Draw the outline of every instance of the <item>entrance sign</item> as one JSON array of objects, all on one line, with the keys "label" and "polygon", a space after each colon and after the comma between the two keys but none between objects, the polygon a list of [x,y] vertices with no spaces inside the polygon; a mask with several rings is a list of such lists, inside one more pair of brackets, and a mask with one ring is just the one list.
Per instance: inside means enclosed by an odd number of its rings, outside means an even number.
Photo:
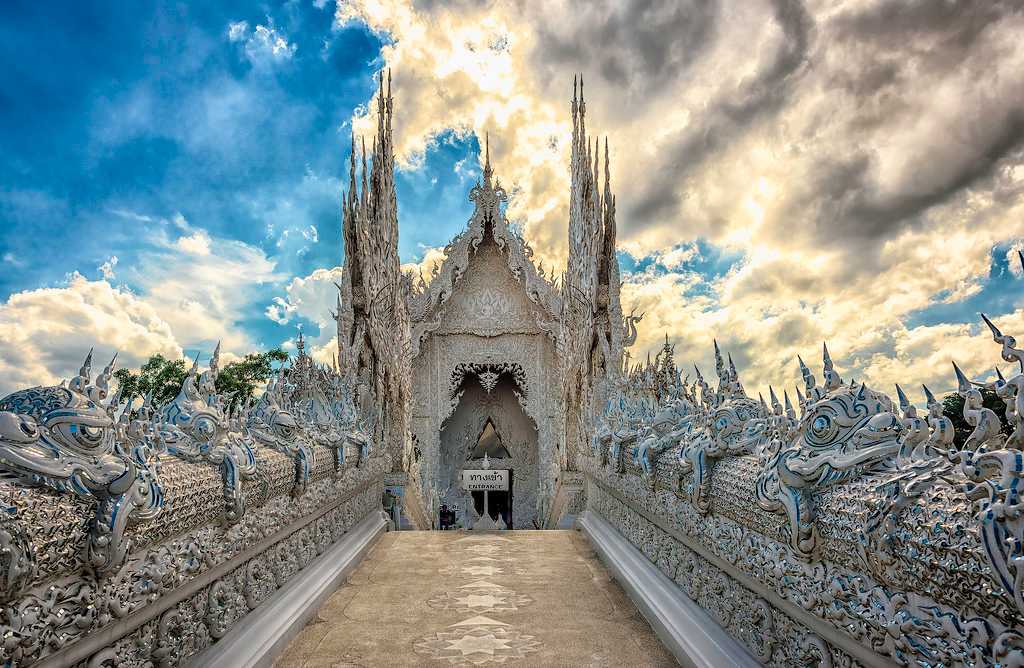
[{"label": "entrance sign", "polygon": [[469,491],[509,491],[509,474],[508,470],[483,469],[481,470],[463,470],[463,488]]}]

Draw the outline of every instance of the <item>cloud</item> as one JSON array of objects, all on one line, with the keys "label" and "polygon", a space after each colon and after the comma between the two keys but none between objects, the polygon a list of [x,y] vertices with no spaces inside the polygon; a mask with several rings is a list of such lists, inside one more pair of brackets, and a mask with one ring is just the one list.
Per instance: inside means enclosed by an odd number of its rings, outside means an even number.
[{"label": "cloud", "polygon": [[[397,161],[405,169],[420,169],[425,149],[447,131],[489,137],[495,172],[514,194],[507,209],[546,264],[564,263],[567,234],[570,77],[585,74],[588,131],[610,138],[621,245],[647,270],[624,275],[623,306],[647,311],[634,355],[659,348],[666,332],[677,345],[676,359],[709,363],[713,336],[731,348],[749,388],[796,381],[795,354],[813,358],[826,338],[838,365],[890,392],[894,381],[951,387],[948,359],[980,360],[990,352],[973,324],[906,325],[913,314],[935,304],[958,304],[986,290],[993,249],[1024,235],[1024,48],[1017,37],[1024,28],[1024,14],[1015,3],[944,4],[879,0],[835,6],[789,0],[649,2],[449,3],[351,1],[337,5],[336,23],[361,22],[389,40],[381,52],[393,75]],[[702,269],[701,246],[738,259],[724,275]],[[374,102],[352,118],[356,132],[371,133]],[[1024,332],[1016,310],[1004,314],[1010,331]]]},{"label": "cloud", "polygon": [[268,25],[258,25],[250,31],[248,22],[244,21],[233,22],[229,23],[227,35],[230,42],[241,44],[247,58],[254,66],[263,67],[289,60],[294,56],[298,45],[294,43],[289,43],[288,38],[275,27],[272,20],[268,19]]},{"label": "cloud", "polygon": [[157,309],[138,296],[124,289],[111,286],[106,280],[91,281],[74,272],[62,286],[13,293],[0,307],[0,336],[5,342],[0,349],[0,396],[21,388],[44,384],[54,384],[75,374],[89,349],[96,346],[95,366],[104,363],[117,351],[119,366],[137,367],[152,354],[158,353],[174,358],[182,356],[182,349],[168,324]]},{"label": "cloud", "polygon": [[240,241],[212,236],[204,230],[193,227],[183,216],[176,216],[173,225],[154,232],[150,247],[142,251],[128,277],[147,301],[160,312],[176,336],[185,346],[210,347],[221,340],[224,350],[242,354],[260,347],[243,323],[252,317],[251,309],[260,302],[266,289],[286,278],[262,249]]},{"label": "cloud", "polygon": [[417,262],[402,263],[401,268],[402,273],[412,273],[417,279],[421,273],[425,280],[429,281],[431,274],[435,267],[439,269],[446,256],[442,247],[421,247],[422,253],[421,259]]},{"label": "cloud", "polygon": [[336,311],[338,291],[335,284],[340,282],[343,272],[343,267],[335,267],[328,269],[318,269],[306,276],[293,278],[285,288],[285,295],[273,298],[272,303],[266,308],[266,315],[280,324],[287,324],[296,316],[312,322],[318,327],[318,334],[311,334],[307,329],[303,332],[307,347],[307,352],[315,359],[324,363],[331,363],[337,357],[336,324],[331,314]]},{"label": "cloud", "polygon": [[117,256],[113,255],[97,268],[103,278],[109,280],[115,278],[115,274],[114,269],[119,261]]},{"label": "cloud", "polygon": [[75,271],[62,286],[14,293],[0,307],[0,336],[10,344],[0,354],[0,383],[7,389],[54,381],[74,373],[88,347],[118,351],[121,366],[137,367],[154,353],[181,357],[183,349],[210,351],[219,340],[226,361],[262,347],[246,324],[269,288],[286,278],[260,248],[239,241],[221,238],[193,226],[180,213],[166,219],[122,211],[119,215],[144,223],[139,229],[135,261],[118,273],[128,287],[113,287],[114,268],[122,266],[114,255],[97,268],[104,279],[91,282]]},{"label": "cloud", "polygon": [[191,234],[178,238],[175,244],[177,248],[189,254],[196,255],[209,255],[211,240],[208,234],[202,230],[198,230]]}]

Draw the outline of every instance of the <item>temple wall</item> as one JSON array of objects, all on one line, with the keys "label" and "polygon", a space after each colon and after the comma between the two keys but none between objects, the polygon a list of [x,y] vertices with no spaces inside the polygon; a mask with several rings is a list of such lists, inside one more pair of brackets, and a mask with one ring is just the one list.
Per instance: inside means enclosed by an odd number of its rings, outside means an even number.
[{"label": "temple wall", "polygon": [[[27,488],[0,481],[0,495],[11,508],[0,526],[0,536],[10,548],[12,540],[33,565],[31,577],[0,609],[0,628],[5,632],[0,655],[1,665],[31,666],[45,659],[48,665],[114,666],[179,665],[216,641],[339,540],[366,516],[379,511],[385,471],[391,466],[384,455],[360,459],[358,448],[348,445],[345,465],[338,469],[333,451],[320,445],[311,447],[313,460],[307,487],[295,496],[296,462],[284,453],[256,446],[256,475],[244,485],[245,515],[228,527],[222,521],[224,487],[218,467],[162,456],[159,469],[165,508],[155,519],[131,524],[125,532],[131,546],[123,567],[98,577],[82,561],[96,502],[41,488]],[[24,567],[9,560],[5,568]]]},{"label": "temple wall", "polygon": [[634,464],[635,448],[624,449],[619,460],[584,456],[581,465],[587,480],[587,511],[600,515],[765,666],[859,666],[971,666],[1014,665],[1021,649],[1021,616],[1005,592],[995,586],[985,562],[982,539],[970,524],[970,501],[955,489],[939,487],[904,507],[892,521],[887,548],[873,543],[866,521],[883,500],[876,491],[885,488],[899,475],[883,471],[828,488],[817,497],[818,557],[808,562],[796,557],[787,545],[786,516],[762,510],[757,503],[758,457],[749,455],[715,461],[705,482],[711,512],[703,515],[691,502],[695,474],[681,469],[672,450],[657,460],[655,475],[647,476]]}]

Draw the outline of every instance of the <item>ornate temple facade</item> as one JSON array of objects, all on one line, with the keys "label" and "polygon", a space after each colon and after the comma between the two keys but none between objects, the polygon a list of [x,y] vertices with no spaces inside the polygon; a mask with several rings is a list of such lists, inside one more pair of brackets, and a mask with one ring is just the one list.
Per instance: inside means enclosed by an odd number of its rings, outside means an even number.
[{"label": "ornate temple facade", "polygon": [[[574,94],[568,263],[561,277],[545,275],[502,212],[506,197],[485,154],[483,178],[470,192],[474,213],[429,279],[401,273],[389,90],[381,86],[373,148],[353,153],[344,210],[345,268],[339,288],[337,369],[315,363],[299,336],[296,355],[256,400],[239,404],[218,389],[219,355],[216,349],[206,370],[193,363],[176,397],[164,405],[121,394],[114,384],[114,360],[95,370],[91,351],[75,376],[57,385],[23,389],[0,399],[0,665],[75,666],[267,665],[388,525],[381,512],[385,489],[403,489],[406,511],[418,529],[434,526],[440,503],[470,503],[457,484],[462,470],[492,466],[512,472],[503,521],[513,528],[549,528],[572,516],[680,663],[704,666],[1024,666],[1024,350],[987,317],[977,345],[989,348],[996,375],[979,382],[954,363],[951,372],[969,431],[957,437],[946,405],[922,386],[923,408],[898,384],[893,393],[846,380],[823,346],[820,378],[798,357],[802,387],[750,397],[730,356],[715,347],[717,385],[695,368],[692,382],[669,343],[644,364],[626,366],[624,350],[635,340],[637,317],[623,317],[615,252],[615,212],[607,156],[586,134],[583,94]],[[1002,403],[985,405],[983,389]]]},{"label": "ornate temple facade", "polygon": [[582,85],[573,100],[568,267],[560,279],[537,268],[530,245],[510,226],[503,209],[508,197],[494,174],[486,145],[482,179],[468,193],[474,209],[465,229],[445,247],[445,260],[428,277],[401,275],[397,254],[398,209],[394,188],[391,117],[393,100],[382,84],[377,105],[378,130],[368,168],[364,145],[358,185],[355,141],[351,157],[349,189],[344,208],[345,271],[339,288],[338,333],[341,367],[350,370],[379,400],[382,434],[411,480],[411,513],[430,525],[441,504],[464,506],[470,502],[460,490],[461,470],[481,465],[472,454],[486,426],[491,424],[504,449],[492,464],[513,471],[508,522],[514,527],[537,528],[555,524],[568,505],[554,503],[566,473],[576,471],[576,455],[587,440],[595,406],[603,405],[604,387],[621,371],[624,347],[635,341],[635,318],[623,320],[619,297],[619,276],[615,248],[615,206],[611,188],[607,141],[602,168],[600,147],[587,136]]}]

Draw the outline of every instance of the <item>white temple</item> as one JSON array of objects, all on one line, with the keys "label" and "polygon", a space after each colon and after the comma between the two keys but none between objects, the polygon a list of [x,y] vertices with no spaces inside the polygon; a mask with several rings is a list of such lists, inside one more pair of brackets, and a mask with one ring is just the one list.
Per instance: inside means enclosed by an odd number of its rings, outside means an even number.
[{"label": "white temple", "polygon": [[554,526],[567,506],[555,503],[564,472],[575,473],[577,451],[586,441],[594,406],[603,406],[604,385],[622,370],[624,347],[635,341],[635,318],[623,319],[619,296],[619,272],[615,249],[615,207],[606,140],[602,167],[600,146],[587,136],[582,85],[572,101],[573,130],[571,166],[568,265],[560,280],[535,266],[532,249],[510,225],[503,211],[508,196],[491,170],[489,146],[485,140],[483,178],[468,194],[475,207],[466,228],[446,246],[444,262],[429,277],[401,275],[397,253],[399,215],[394,187],[392,136],[392,96],[381,84],[377,107],[378,128],[369,169],[364,147],[361,179],[357,185],[356,148],[353,140],[350,181],[344,209],[345,268],[338,303],[338,341],[342,368],[350,368],[379,399],[382,438],[400,455],[401,470],[411,474],[421,506],[410,509],[429,526],[441,503],[466,505],[459,487],[462,469],[480,466],[471,454],[488,424],[497,432],[508,456],[493,463],[512,472],[514,482],[507,500],[510,525],[521,528]]}]

